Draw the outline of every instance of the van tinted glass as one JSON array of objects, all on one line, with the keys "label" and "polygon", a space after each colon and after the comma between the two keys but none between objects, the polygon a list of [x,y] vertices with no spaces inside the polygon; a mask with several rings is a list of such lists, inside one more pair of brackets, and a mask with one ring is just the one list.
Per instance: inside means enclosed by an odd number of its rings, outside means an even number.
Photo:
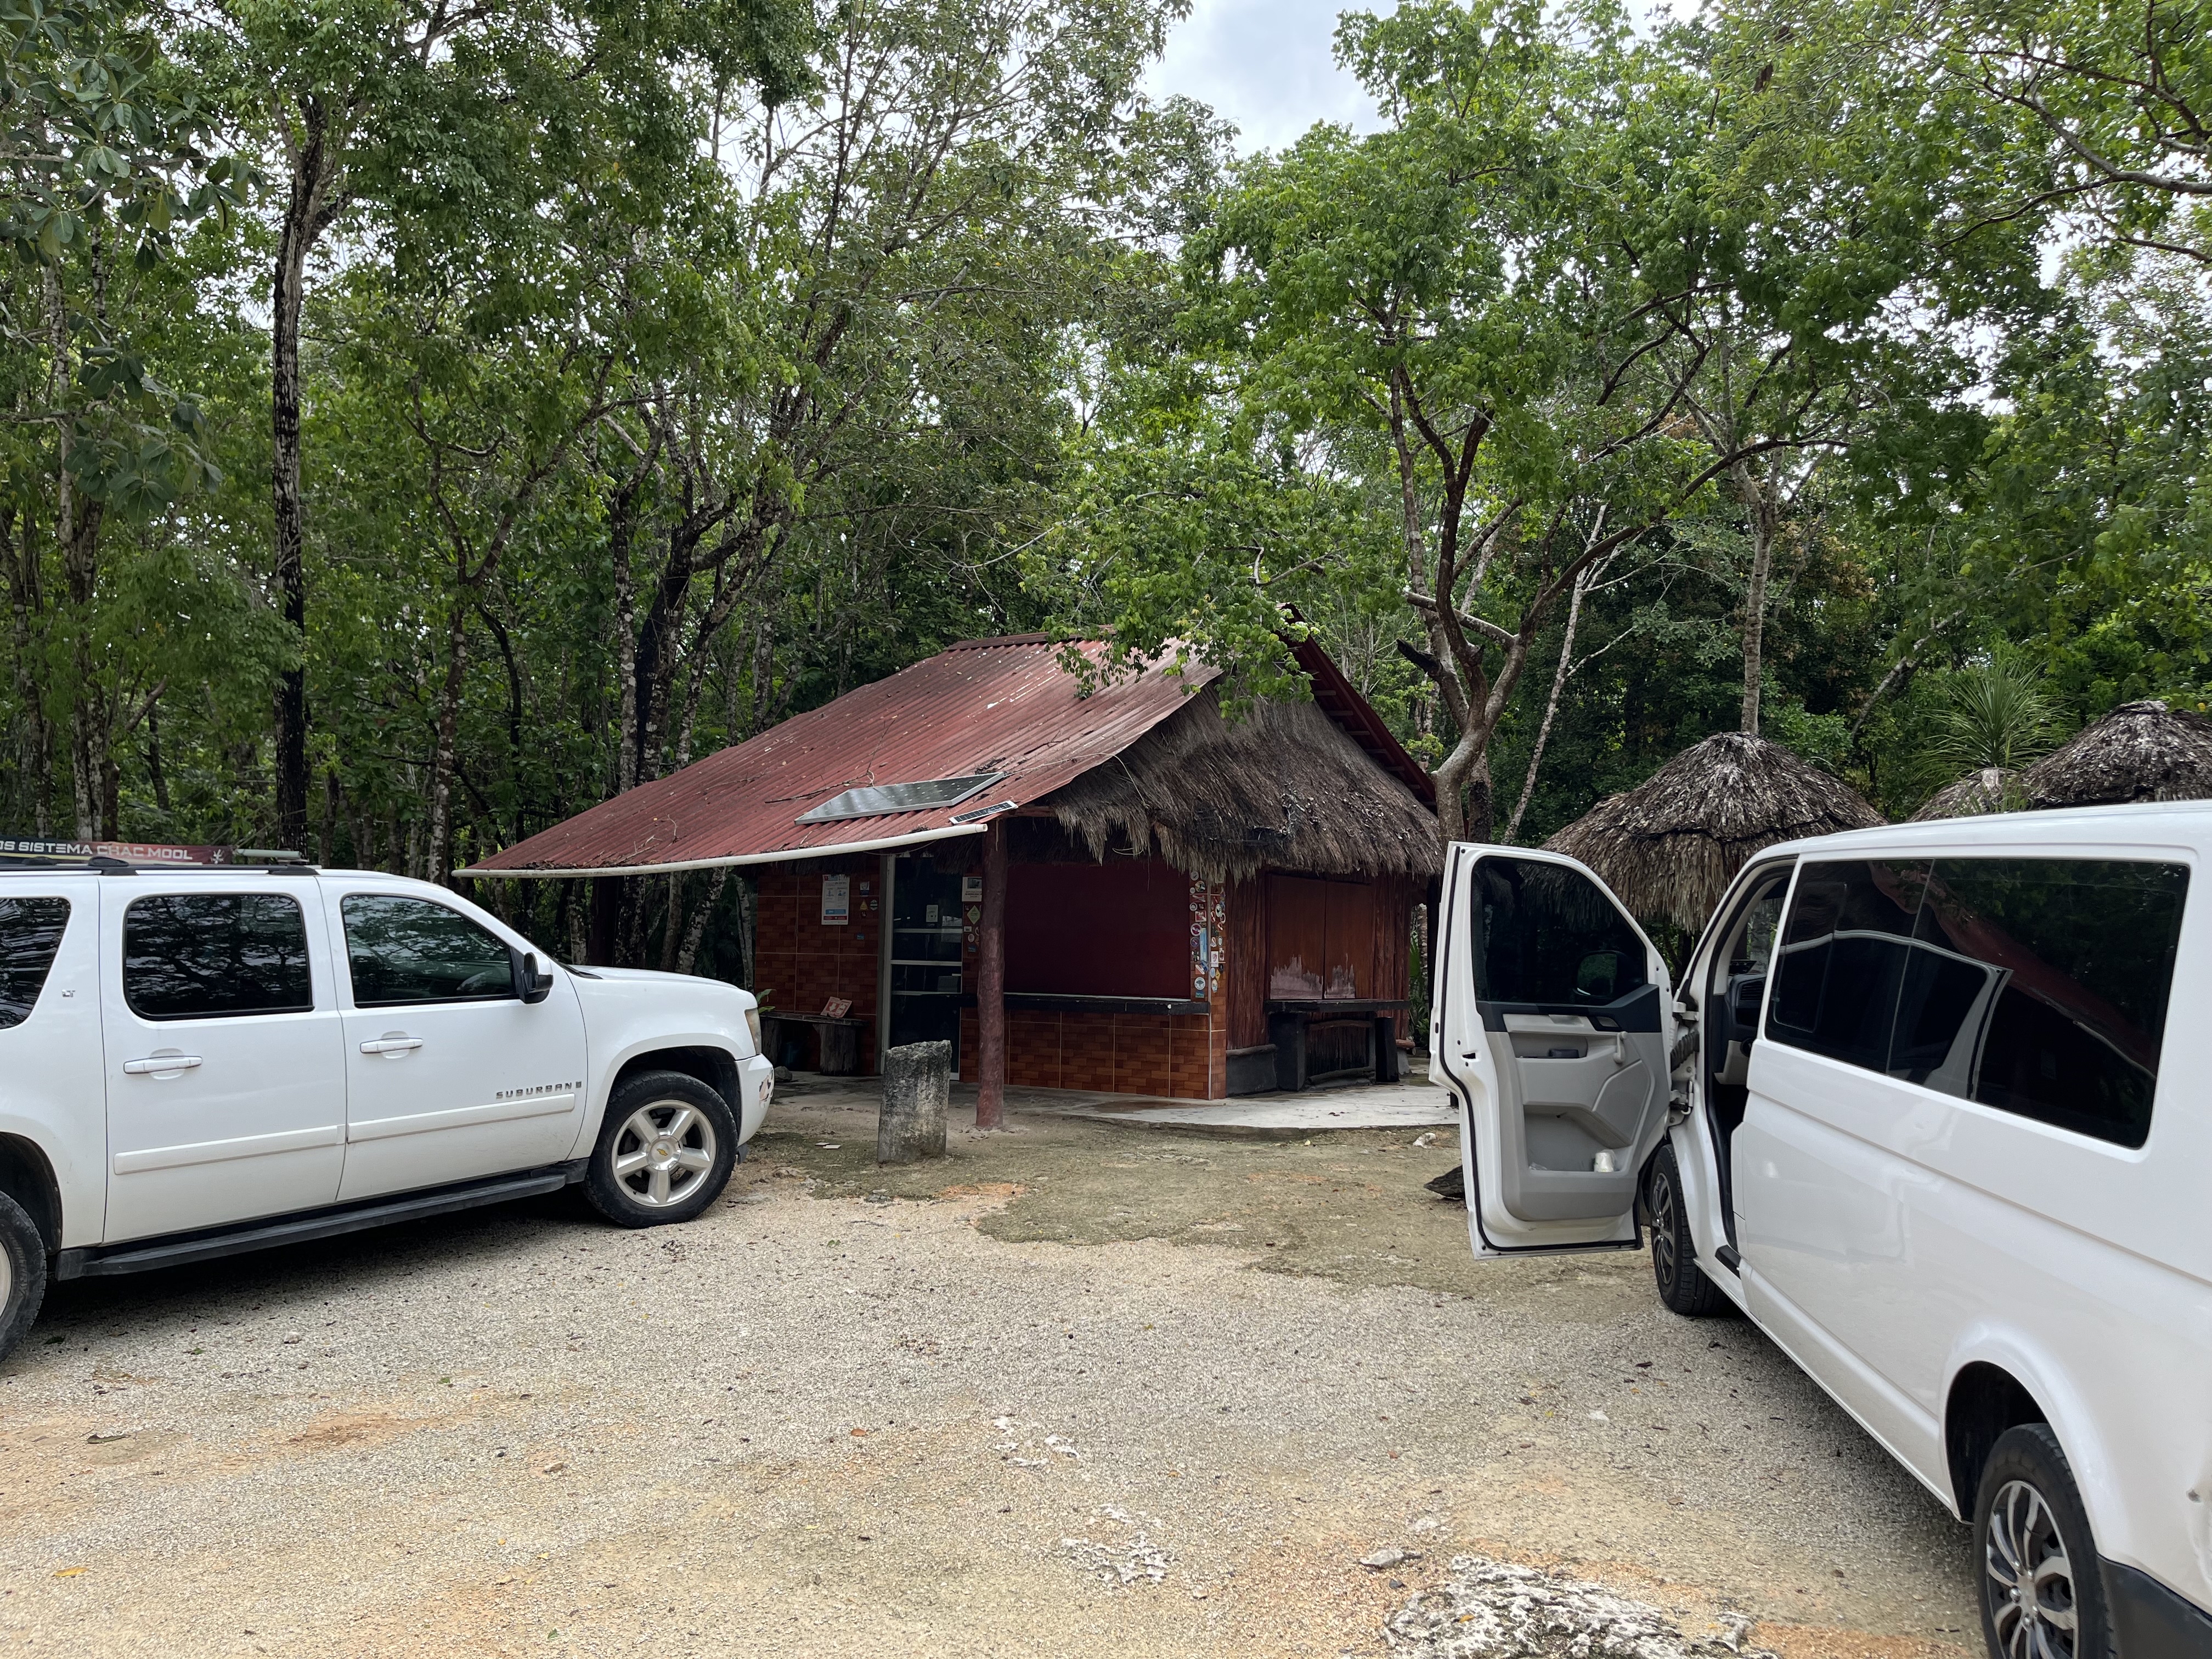
[{"label": "van tinted glass", "polygon": [[59,896],[32,896],[0,899],[0,1030],[15,1026],[28,1018],[38,1000],[58,952],[70,913],[70,901]]},{"label": "van tinted glass", "polygon": [[1932,1088],[2132,1148],[2147,1139],[2189,872],[2181,866],[2139,862],[1993,858],[1938,861],[1917,921],[1914,959],[1899,1013],[1892,1071]]},{"label": "van tinted glass", "polygon": [[1924,861],[1860,860],[1807,863],[1801,872],[1776,962],[1776,980],[1769,1001],[1767,1035],[1778,1042],[1875,1070],[1885,1067],[1914,918],[1929,868]]},{"label": "van tinted glass", "polygon": [[1476,961],[1477,995],[1485,1001],[1563,1006],[1600,1006],[1618,1001],[1650,983],[1645,948],[1635,929],[1609,895],[1589,878],[1572,867],[1530,860],[1485,857],[1477,865],[1474,879],[1479,927]]},{"label": "van tinted glass", "polygon": [[296,900],[280,893],[198,894],[152,896],[132,901],[125,915],[123,981],[127,1004],[143,1019],[162,1020],[303,1012],[313,1007],[304,914]]}]

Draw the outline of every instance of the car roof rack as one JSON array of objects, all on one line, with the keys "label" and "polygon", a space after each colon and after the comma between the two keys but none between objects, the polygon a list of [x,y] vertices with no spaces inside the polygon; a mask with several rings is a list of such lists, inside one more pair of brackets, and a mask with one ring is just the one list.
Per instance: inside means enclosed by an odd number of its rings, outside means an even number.
[{"label": "car roof rack", "polygon": [[0,838],[0,873],[28,873],[35,872],[86,872],[111,875],[133,875],[149,872],[316,874],[320,872],[301,854],[283,850],[211,845],[180,845],[107,842],[64,842],[31,837]]}]

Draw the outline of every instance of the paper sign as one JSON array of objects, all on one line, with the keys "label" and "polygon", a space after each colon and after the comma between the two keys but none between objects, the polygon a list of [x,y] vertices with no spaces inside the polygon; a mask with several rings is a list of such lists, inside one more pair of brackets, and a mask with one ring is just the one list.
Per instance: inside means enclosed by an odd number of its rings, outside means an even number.
[{"label": "paper sign", "polygon": [[845,874],[823,877],[820,922],[826,926],[844,926],[848,924],[850,913],[850,878]]},{"label": "paper sign", "polygon": [[824,1018],[831,1019],[842,1019],[849,1015],[852,1006],[851,1000],[839,997],[832,997],[826,1001],[822,1012]]},{"label": "paper sign", "polygon": [[975,876],[963,876],[962,881],[962,901],[963,904],[981,902],[983,896],[983,885],[981,878]]}]

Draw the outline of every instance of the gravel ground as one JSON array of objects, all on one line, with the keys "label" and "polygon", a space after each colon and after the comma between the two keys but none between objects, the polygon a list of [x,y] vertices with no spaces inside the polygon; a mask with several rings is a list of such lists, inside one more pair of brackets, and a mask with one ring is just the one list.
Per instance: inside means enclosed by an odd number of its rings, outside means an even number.
[{"label": "gravel ground", "polygon": [[[1477,1267],[1467,1258],[1463,1214],[1420,1189],[1451,1154],[1395,1131],[1247,1142],[1038,1117],[989,1139],[958,1133],[945,1164],[878,1172],[869,1117],[801,1088],[779,1110],[724,1202],[690,1227],[623,1234],[557,1199],[143,1278],[58,1286],[28,1345],[0,1367],[0,1650],[89,1654],[1315,1655],[1486,1652],[1448,1641],[1516,1564],[1571,1603],[1595,1583],[1652,1617],[1651,1653],[1770,1650],[1785,1659],[1959,1659],[1975,1651],[1963,1530],[1774,1350],[1741,1322],[1682,1322],[1658,1308],[1641,1258],[1595,1256]],[[1610,1650],[1525,1644],[1507,1654]]]}]

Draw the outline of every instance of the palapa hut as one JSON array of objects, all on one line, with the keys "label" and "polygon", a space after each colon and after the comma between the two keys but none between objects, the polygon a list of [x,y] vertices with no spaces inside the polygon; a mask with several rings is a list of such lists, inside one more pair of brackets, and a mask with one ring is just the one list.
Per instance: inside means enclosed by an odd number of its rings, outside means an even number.
[{"label": "palapa hut", "polygon": [[965,642],[544,831],[472,868],[475,876],[634,876],[736,865],[759,867],[756,969],[771,1054],[805,1068],[871,1073],[884,1048],[932,1039],[953,1042],[957,1074],[982,1085],[980,1116],[1004,1084],[1209,1099],[1350,1075],[1395,1078],[1408,1006],[1408,921],[1440,862],[1431,784],[1317,645],[1296,647],[1310,695],[1224,716],[1214,670],[1196,665],[1086,684],[1054,641],[1029,635]]},{"label": "palapa hut", "polygon": [[1607,799],[1544,843],[1547,849],[1571,855],[1594,869],[1637,916],[1669,921],[1693,935],[1703,926],[1735,876],[1755,853],[1780,842],[1881,824],[1883,817],[1854,792],[1776,742],[1731,731],[1714,735],[1677,755],[1638,787]]},{"label": "palapa hut", "polygon": [[2002,767],[1985,767],[1936,790],[1912,815],[1911,821],[1921,822],[1997,813],[2019,809],[2025,802],[2020,772]]},{"label": "palapa hut", "polygon": [[2021,782],[2029,806],[2041,809],[2111,804],[2212,799],[2212,721],[2198,713],[2173,709],[2162,701],[2147,700],[2124,704],[2026,770]]}]

